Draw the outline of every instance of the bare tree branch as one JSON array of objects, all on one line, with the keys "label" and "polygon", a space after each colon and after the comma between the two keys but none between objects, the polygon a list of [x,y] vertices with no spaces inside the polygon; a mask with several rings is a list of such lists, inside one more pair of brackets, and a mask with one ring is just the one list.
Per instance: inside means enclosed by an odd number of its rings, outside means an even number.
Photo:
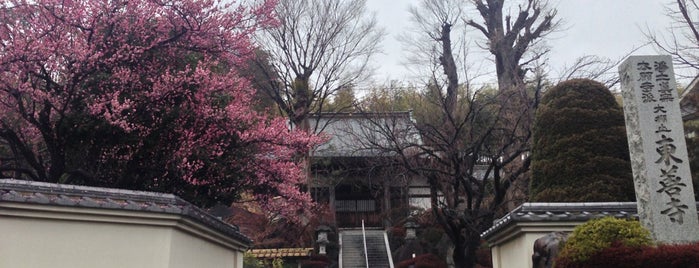
[{"label": "bare tree branch", "polygon": [[[413,174],[430,182],[432,212],[454,244],[454,260],[457,267],[472,267],[475,262],[475,250],[479,245],[479,233],[490,227],[496,214],[511,198],[511,185],[524,184],[530,161],[527,154],[531,137],[529,126],[543,86],[543,76],[538,76],[532,81],[525,81],[525,73],[547,53],[547,49],[534,49],[538,41],[556,27],[555,10],[549,11],[537,0],[524,1],[513,18],[503,14],[503,1],[495,0],[471,1],[481,16],[482,22],[464,18],[463,6],[470,2],[439,0],[425,0],[411,10],[416,38],[410,38],[417,51],[412,55],[419,62],[429,63],[428,81],[417,102],[429,106],[415,112],[416,122],[412,127],[420,133],[421,143],[402,143],[395,128],[374,126],[390,141],[395,141],[392,145],[370,144],[393,156]],[[456,63],[467,58],[461,45],[467,43],[464,37],[454,30],[465,25],[473,27],[486,36],[489,52],[494,54],[499,88],[472,88],[469,82],[470,75]]]},{"label": "bare tree branch", "polygon": [[624,55],[616,59],[611,59],[593,55],[586,55],[579,57],[569,66],[564,66],[559,73],[554,76],[559,79],[554,83],[559,83],[563,81],[578,78],[585,78],[594,80],[600,82],[610,89],[620,81],[616,69],[621,62],[637,51],[640,47],[633,49]]},{"label": "bare tree branch", "polygon": [[677,65],[694,69],[699,70],[699,34],[698,23],[695,19],[699,14],[699,6],[695,0],[675,0],[675,6],[666,6],[666,14],[674,21],[673,25],[667,28],[664,35],[656,33],[647,27],[644,34],[649,41],[658,49],[673,56],[673,59]]},{"label": "bare tree branch", "polygon": [[340,89],[358,84],[370,74],[369,59],[378,52],[383,31],[378,27],[375,17],[367,15],[366,0],[336,1],[280,0],[276,9],[281,24],[277,27],[268,29],[257,38],[263,49],[269,53],[272,66],[277,75],[268,77],[270,83],[276,83],[275,86],[263,87],[272,98],[296,126],[301,126],[310,114],[321,112],[326,101]]}]

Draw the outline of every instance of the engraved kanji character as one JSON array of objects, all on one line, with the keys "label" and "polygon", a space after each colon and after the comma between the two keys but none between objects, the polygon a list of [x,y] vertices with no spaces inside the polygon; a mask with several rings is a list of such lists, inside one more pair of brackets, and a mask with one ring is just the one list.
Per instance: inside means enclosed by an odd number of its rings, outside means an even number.
[{"label": "engraved kanji character", "polygon": [[667,128],[664,124],[660,124],[655,132],[656,133],[667,132],[671,132],[671,130]]},{"label": "engraved kanji character", "polygon": [[667,113],[667,111],[666,111],[664,106],[661,106],[659,103],[658,105],[654,107],[654,113]]},{"label": "engraved kanji character", "polygon": [[654,64],[654,69],[659,72],[662,73],[666,72],[669,68],[666,62],[664,61],[655,61]]},{"label": "engraved kanji character", "polygon": [[660,155],[659,159],[654,162],[657,163],[663,163],[669,167],[671,160],[677,163],[682,163],[682,160],[674,156],[676,150],[676,146],[672,143],[675,141],[671,138],[661,134],[661,139],[655,142],[660,146],[655,149]]},{"label": "engraved kanji character", "polygon": [[658,73],[660,74],[656,74],[656,81],[669,81],[670,79],[669,75],[665,74],[664,74]]},{"label": "engraved kanji character", "polygon": [[638,80],[639,81],[652,81],[652,78],[653,72],[640,72],[639,74],[640,76]]},{"label": "engraved kanji character", "polygon": [[661,168],[661,181],[659,181],[662,187],[657,192],[659,193],[664,192],[671,197],[675,196],[680,194],[682,188],[687,186],[686,184],[681,182],[681,178],[676,175],[678,167],[674,164],[672,167],[666,170]]},{"label": "engraved kanji character", "polygon": [[674,101],[674,98],[671,93],[663,92],[662,91],[659,95],[659,100],[662,102],[670,102]]},{"label": "engraved kanji character", "polygon": [[655,96],[650,92],[642,92],[642,101],[643,103],[656,102]]},{"label": "engraved kanji character", "polygon": [[640,88],[643,90],[641,91],[647,92],[651,91],[655,86],[652,82],[644,82],[642,84],[641,82]]},{"label": "engraved kanji character", "polygon": [[651,67],[649,63],[644,61],[637,63],[637,70],[638,70],[642,71],[651,70]]},{"label": "engraved kanji character", "polygon": [[665,204],[670,206],[670,207],[660,212],[662,213],[660,214],[667,215],[670,217],[671,222],[675,222],[679,224],[683,224],[683,216],[686,212],[684,210],[688,209],[688,205],[682,204],[680,200],[675,198],[671,198],[670,202],[669,202]]}]

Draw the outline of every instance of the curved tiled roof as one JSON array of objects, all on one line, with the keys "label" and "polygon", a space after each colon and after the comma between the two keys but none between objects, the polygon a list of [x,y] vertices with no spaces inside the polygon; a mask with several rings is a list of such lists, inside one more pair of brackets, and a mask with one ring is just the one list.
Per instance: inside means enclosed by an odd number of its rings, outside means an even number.
[{"label": "curved tiled roof", "polygon": [[324,133],[330,139],[315,148],[313,152],[313,157],[378,157],[393,156],[394,152],[384,149],[394,147],[394,142],[398,142],[404,146],[415,145],[421,145],[422,141],[418,131],[414,126],[412,116],[410,111],[402,112],[371,112],[349,113],[323,113],[310,116],[311,128],[318,133]]},{"label": "curved tiled roof", "polygon": [[525,203],[513,210],[503,217],[494,221],[493,226],[481,234],[481,237],[485,239],[496,233],[511,224],[518,222],[539,222],[566,221],[583,222],[595,218],[611,216],[619,218],[638,218],[637,211],[637,206],[635,202],[591,202],[587,203]]},{"label": "curved tiled roof", "polygon": [[251,254],[257,258],[272,258],[293,257],[306,257],[310,256],[313,251],[313,248],[276,248],[274,249],[252,249],[248,251]]},{"label": "curved tiled roof", "polygon": [[0,179],[0,202],[8,202],[86,208],[92,208],[159,213],[178,215],[191,219],[208,227],[247,244],[252,244],[251,240],[240,232],[238,227],[229,224],[184,200],[172,194],[94,187],[58,184],[8,179]]}]

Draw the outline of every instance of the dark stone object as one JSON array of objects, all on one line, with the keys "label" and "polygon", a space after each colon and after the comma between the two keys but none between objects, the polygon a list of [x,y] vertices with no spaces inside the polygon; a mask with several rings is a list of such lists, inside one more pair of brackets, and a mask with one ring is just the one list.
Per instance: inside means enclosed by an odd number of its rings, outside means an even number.
[{"label": "dark stone object", "polygon": [[561,232],[552,232],[538,239],[534,243],[534,252],[532,256],[532,262],[534,268],[549,268],[553,267],[553,262],[560,251],[563,245],[568,238],[568,234]]}]

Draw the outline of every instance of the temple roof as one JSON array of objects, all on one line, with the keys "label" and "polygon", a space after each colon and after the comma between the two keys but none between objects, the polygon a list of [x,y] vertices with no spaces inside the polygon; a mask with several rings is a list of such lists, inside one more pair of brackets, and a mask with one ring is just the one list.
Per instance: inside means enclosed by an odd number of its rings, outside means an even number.
[{"label": "temple roof", "polygon": [[691,120],[699,118],[699,109],[697,101],[699,98],[699,76],[696,76],[690,83],[680,96],[680,104],[681,114],[684,121]]},{"label": "temple roof", "polygon": [[373,157],[390,156],[395,153],[384,148],[393,148],[392,143],[396,141],[405,146],[412,144],[421,144],[421,139],[415,127],[410,111],[400,112],[324,113],[311,117],[311,128],[318,133],[322,133],[328,136],[330,140],[314,149],[313,157]]}]

